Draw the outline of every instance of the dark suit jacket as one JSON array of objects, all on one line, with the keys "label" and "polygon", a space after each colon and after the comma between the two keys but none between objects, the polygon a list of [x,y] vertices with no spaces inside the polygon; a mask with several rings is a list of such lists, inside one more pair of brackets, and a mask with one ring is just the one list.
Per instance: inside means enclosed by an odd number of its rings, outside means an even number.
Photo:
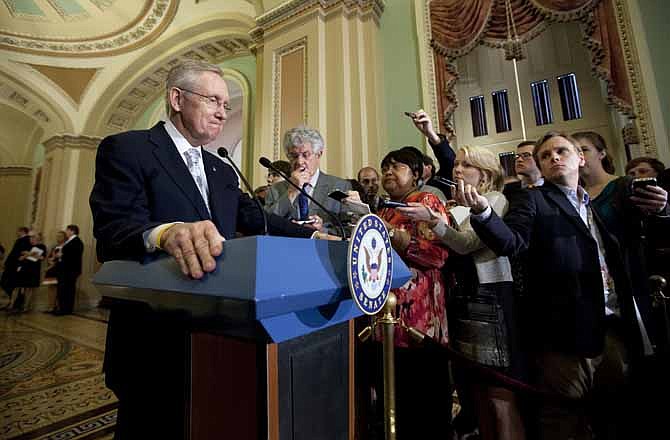
[{"label": "dark suit jacket", "polygon": [[29,236],[26,235],[17,239],[5,260],[3,273],[0,279],[0,285],[9,295],[15,286],[17,279],[17,271],[19,260],[18,260],[22,252],[29,251],[32,247]]},{"label": "dark suit jacket", "polygon": [[503,189],[503,193],[508,199],[516,193],[517,192],[526,189],[522,187],[521,182],[521,181],[516,180],[518,181],[511,182],[504,185]]},{"label": "dark suit jacket", "polygon": [[57,273],[62,277],[70,277],[75,278],[82,274],[82,259],[84,247],[82,240],[76,235],[72,240],[63,245],[58,269]]},{"label": "dark suit jacket", "polygon": [[[327,196],[329,193],[337,189],[344,192],[350,191],[352,188],[350,182],[335,176],[329,175],[320,170],[319,177],[311,196],[327,208],[330,212],[339,217],[341,221],[345,221],[343,215],[345,214],[342,203]],[[266,196],[265,207],[266,211],[288,219],[298,219],[298,198],[296,197],[292,204],[289,200],[288,195],[288,191],[289,183],[282,181],[271,186]],[[309,202],[309,215],[319,215],[324,222],[324,226],[330,233],[337,234],[339,233],[330,216],[314,203]]]},{"label": "dark suit jacket", "polygon": [[[162,223],[178,221],[189,222],[211,219],[226,239],[234,238],[236,230],[252,234],[261,232],[263,223],[260,210],[253,200],[239,190],[237,177],[232,168],[203,149],[203,160],[210,193],[210,215],[190,172],[161,122],[148,130],[127,132],[107,137],[99,145],[96,163],[95,183],[90,198],[98,256],[101,261],[116,259],[141,259],[145,254],[143,232]],[[268,229],[271,234],[309,237],[312,231],[275,216],[268,216]]]},{"label": "dark suit jacket", "polygon": [[[504,221],[494,214],[483,223],[472,217],[471,224],[484,243],[497,254],[510,256],[528,251],[528,278],[526,282],[527,295],[523,307],[523,334],[532,349],[554,351],[588,357],[597,356],[603,350],[605,330],[604,294],[596,241],[562,191],[552,183],[545,183],[542,187],[520,192],[512,201]],[[632,349],[639,350],[638,330],[633,311],[630,283],[623,267],[616,239],[604,227],[594,211],[594,217],[604,242],[608,267],[614,280],[628,342],[636,345]]]},{"label": "dark suit jacket", "polygon": [[[439,135],[441,139],[440,143],[434,145],[429,143],[438,162],[439,166],[436,172],[436,175],[449,180],[453,179],[453,172],[455,157],[455,153],[446,137],[442,135]],[[430,179],[426,184],[433,186],[441,190],[447,199],[451,199],[453,197],[451,193],[451,187],[434,179]]]},{"label": "dark suit jacket", "polygon": [[[211,217],[193,178],[161,122],[148,130],[127,132],[107,137],[101,142],[97,153],[95,182],[90,198],[99,261],[126,259],[142,260],[149,255],[145,252],[143,232],[162,223],[177,221],[189,222],[212,220],[222,235],[228,239],[234,238],[237,230],[250,233],[262,232],[263,222],[261,212],[256,204],[239,190],[237,177],[232,168],[204,150],[203,160],[210,193]],[[182,312],[161,312],[150,310],[147,304],[114,302],[108,326],[104,366],[107,384],[125,403],[127,398],[142,402],[147,390],[163,382],[184,381],[183,360],[186,321],[181,318]],[[309,237],[312,231],[275,216],[268,216],[269,233]]]}]

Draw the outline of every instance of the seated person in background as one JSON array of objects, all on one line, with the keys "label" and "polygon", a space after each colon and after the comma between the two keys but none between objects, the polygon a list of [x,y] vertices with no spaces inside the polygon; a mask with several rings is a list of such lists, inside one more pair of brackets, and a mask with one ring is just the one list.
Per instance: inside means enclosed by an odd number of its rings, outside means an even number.
[{"label": "seated person in background", "polygon": [[[292,170],[290,163],[284,160],[279,160],[272,162],[272,165],[287,175],[291,175]],[[268,172],[266,181],[269,187],[270,186],[285,179],[282,176],[271,168]]]},{"label": "seated person in background", "polygon": [[22,226],[17,229],[17,238],[6,258],[4,264],[4,269],[0,278],[0,286],[5,293],[11,298],[11,295],[15,286],[18,263],[18,259],[22,252],[31,248],[30,239],[28,236],[29,228]]},{"label": "seated person in background", "polygon": [[[346,193],[351,189],[351,184],[344,179],[326,174],[320,170],[320,161],[325,148],[323,139],[318,131],[310,128],[301,126],[289,130],[284,134],[283,145],[284,151],[291,165],[291,180],[304,190],[336,216],[341,216],[345,215],[345,210],[340,202],[328,197],[329,193],[337,189]],[[266,211],[284,218],[303,221],[319,217],[323,220],[323,232],[336,233],[337,229],[329,215],[297,190],[286,182],[279,182],[271,186],[266,197],[265,207]]]},{"label": "seated person in background", "polygon": [[30,310],[35,289],[39,287],[41,280],[41,271],[42,263],[46,256],[46,247],[42,242],[42,238],[41,233],[31,230],[28,235],[30,238],[30,244],[31,248],[21,253],[18,264],[16,288],[13,292],[9,308],[16,312],[26,312]]}]

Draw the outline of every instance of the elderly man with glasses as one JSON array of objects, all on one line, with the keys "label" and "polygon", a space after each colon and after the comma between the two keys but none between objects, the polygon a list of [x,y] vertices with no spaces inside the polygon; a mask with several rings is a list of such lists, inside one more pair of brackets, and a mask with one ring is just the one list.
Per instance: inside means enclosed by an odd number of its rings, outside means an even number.
[{"label": "elderly man with glasses", "polygon": [[[283,144],[284,151],[291,166],[291,180],[334,214],[340,216],[346,212],[341,203],[327,196],[336,189],[345,192],[351,191],[351,184],[347,181],[338,177],[327,174],[320,170],[320,161],[325,149],[323,138],[317,130],[302,126],[288,130],[284,135]],[[295,188],[284,181],[272,185],[266,197],[265,209],[269,212],[299,222],[323,221],[323,231],[335,234],[337,230],[328,214],[315,204],[311,202]]]},{"label": "elderly man with glasses", "polygon": [[[201,279],[205,273],[214,271],[225,240],[234,238],[237,231],[250,235],[264,230],[263,213],[251,199],[240,191],[237,177],[233,169],[203,148],[219,136],[227,119],[229,92],[220,67],[199,61],[187,61],[174,67],[167,76],[166,87],[167,120],[149,129],[116,134],[103,139],[97,151],[95,182],[90,198],[99,261],[119,259],[149,260],[162,253],[170,254],[181,270],[185,279]],[[115,439],[181,438],[187,424],[184,410],[187,397],[182,391],[190,379],[190,371],[186,368],[185,355],[190,348],[187,336],[188,323],[181,314],[149,309],[144,303],[113,303],[109,321],[104,368],[106,384],[120,399]],[[269,215],[267,222],[269,234],[309,237],[315,233],[312,229],[296,225],[282,218]]]}]

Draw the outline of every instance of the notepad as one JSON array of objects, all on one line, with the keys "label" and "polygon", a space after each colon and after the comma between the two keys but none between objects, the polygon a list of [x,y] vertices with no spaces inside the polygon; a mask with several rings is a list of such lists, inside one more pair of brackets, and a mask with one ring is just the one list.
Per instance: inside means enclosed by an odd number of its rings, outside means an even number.
[{"label": "notepad", "polygon": [[44,250],[40,248],[36,247],[34,247],[29,251],[29,255],[26,258],[27,260],[35,262],[39,261],[39,257],[41,257],[44,252]]}]

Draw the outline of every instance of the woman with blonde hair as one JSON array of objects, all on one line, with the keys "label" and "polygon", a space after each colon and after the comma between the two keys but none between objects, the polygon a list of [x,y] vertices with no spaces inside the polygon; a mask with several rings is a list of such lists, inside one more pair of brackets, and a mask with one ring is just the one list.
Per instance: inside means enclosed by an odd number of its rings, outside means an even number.
[{"label": "woman with blonde hair", "polygon": [[[455,215],[457,227],[452,227],[445,217],[422,205],[410,202],[410,207],[396,209],[416,221],[426,221],[432,229],[451,250],[465,257],[461,259],[464,267],[454,271],[459,285],[449,302],[450,342],[452,347],[474,362],[494,368],[503,373],[519,377],[522,373],[520,351],[516,347],[518,340],[514,314],[515,310],[511,267],[507,257],[499,257],[482,242],[471,226],[469,210],[455,208],[463,213]],[[481,378],[465,378],[465,390],[477,405],[481,439],[495,439],[524,440],[525,433],[514,393],[495,384],[483,382]],[[453,174],[453,178],[461,185],[474,187],[487,198],[492,209],[502,217],[507,211],[509,203],[501,191],[504,183],[503,172],[497,155],[485,148],[465,146],[457,152]]]}]

